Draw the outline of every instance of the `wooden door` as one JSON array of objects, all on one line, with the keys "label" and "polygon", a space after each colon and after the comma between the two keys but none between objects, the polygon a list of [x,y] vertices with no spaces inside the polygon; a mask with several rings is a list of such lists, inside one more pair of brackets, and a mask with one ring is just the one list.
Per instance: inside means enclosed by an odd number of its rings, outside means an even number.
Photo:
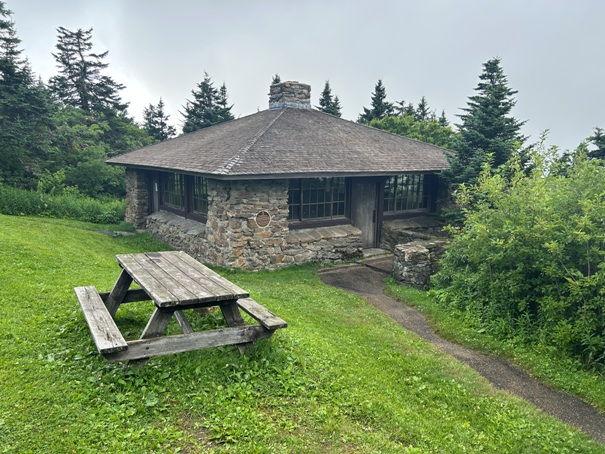
[{"label": "wooden door", "polygon": [[359,180],[352,183],[352,198],[351,217],[353,225],[360,229],[362,233],[363,248],[373,248],[377,246],[378,242],[378,184],[376,180]]}]

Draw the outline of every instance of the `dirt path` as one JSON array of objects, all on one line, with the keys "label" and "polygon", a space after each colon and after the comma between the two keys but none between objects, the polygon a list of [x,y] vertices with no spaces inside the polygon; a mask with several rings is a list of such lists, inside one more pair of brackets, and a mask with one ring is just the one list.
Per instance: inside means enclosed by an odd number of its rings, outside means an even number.
[{"label": "dirt path", "polygon": [[480,354],[445,340],[436,335],[428,325],[423,315],[416,310],[392,299],[383,293],[384,280],[386,271],[357,264],[322,270],[319,276],[324,283],[357,294],[394,319],[402,326],[435,345],[447,353],[470,366],[489,381],[496,387],[510,392],[532,403],[537,407],[549,414],[580,429],[601,443],[605,444],[605,416],[581,400],[550,388],[503,360]]}]

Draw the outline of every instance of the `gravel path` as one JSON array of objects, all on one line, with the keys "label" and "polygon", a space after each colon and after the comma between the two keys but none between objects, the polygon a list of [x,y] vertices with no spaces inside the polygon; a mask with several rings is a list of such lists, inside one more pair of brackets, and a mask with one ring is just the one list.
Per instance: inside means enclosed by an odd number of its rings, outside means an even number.
[{"label": "gravel path", "polygon": [[320,279],[327,284],[357,294],[394,319],[402,326],[435,345],[447,353],[470,366],[489,381],[496,387],[510,392],[530,402],[545,412],[580,429],[601,443],[605,444],[605,416],[581,400],[550,388],[521,370],[502,360],[475,352],[441,338],[433,332],[420,312],[385,295],[383,291],[385,277],[388,271],[388,261],[384,259],[382,265],[379,260],[374,263],[375,267],[370,267],[358,264],[325,269],[320,272]]}]

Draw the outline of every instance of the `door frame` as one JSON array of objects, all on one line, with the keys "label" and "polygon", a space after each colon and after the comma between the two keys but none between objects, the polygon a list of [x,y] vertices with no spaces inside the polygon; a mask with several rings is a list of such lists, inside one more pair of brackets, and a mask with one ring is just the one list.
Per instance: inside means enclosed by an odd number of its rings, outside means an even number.
[{"label": "door frame", "polygon": [[358,222],[357,213],[356,209],[359,202],[358,197],[358,193],[356,190],[356,185],[367,184],[373,184],[375,188],[374,207],[372,215],[373,221],[372,223],[374,231],[374,241],[372,247],[378,247],[380,243],[380,237],[382,228],[383,212],[384,186],[387,177],[353,177],[351,180],[351,205],[350,214],[351,220],[354,226],[357,226]]}]

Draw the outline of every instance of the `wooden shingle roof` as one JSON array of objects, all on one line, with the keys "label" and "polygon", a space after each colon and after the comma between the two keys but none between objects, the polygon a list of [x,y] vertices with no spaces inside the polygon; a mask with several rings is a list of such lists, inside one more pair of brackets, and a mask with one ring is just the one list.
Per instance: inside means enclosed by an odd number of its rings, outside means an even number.
[{"label": "wooden shingle roof", "polygon": [[206,128],[111,158],[107,162],[111,164],[139,168],[176,171],[227,179],[254,179],[323,176],[355,176],[388,175],[403,173],[433,172],[449,168],[444,149],[428,144],[368,127],[311,109],[285,108],[268,110]]}]

